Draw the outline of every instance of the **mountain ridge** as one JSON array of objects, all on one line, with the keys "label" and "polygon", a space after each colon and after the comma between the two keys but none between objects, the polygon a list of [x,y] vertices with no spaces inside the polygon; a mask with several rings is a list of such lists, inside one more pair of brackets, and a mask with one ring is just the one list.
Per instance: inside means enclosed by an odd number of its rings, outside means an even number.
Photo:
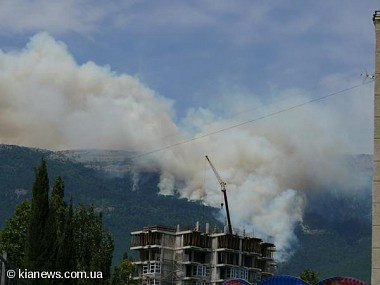
[{"label": "mountain ridge", "polygon": [[[23,199],[30,199],[35,166],[39,164],[43,156],[47,161],[51,185],[56,176],[62,176],[66,186],[66,199],[73,197],[75,203],[94,204],[97,212],[102,212],[105,225],[113,232],[116,242],[114,264],[118,263],[124,251],[129,251],[129,238],[130,232],[152,224],[161,224],[171,226],[179,224],[184,227],[194,226],[197,221],[203,223],[208,222],[213,226],[222,227],[221,223],[215,218],[220,209],[211,208],[195,201],[191,202],[176,196],[163,196],[158,194],[159,174],[152,172],[140,172],[138,183],[133,179],[133,163],[127,159],[130,153],[121,151],[94,150],[54,151],[10,145],[0,145],[0,210],[0,226],[4,225],[5,219],[12,215],[15,206]],[[287,262],[278,265],[278,273],[296,275],[305,269],[310,268],[319,272],[321,279],[337,275],[348,275],[364,280],[369,280],[370,272],[370,218],[371,196],[370,185],[366,188],[352,196],[336,195],[336,192],[324,188],[320,195],[310,196],[308,206],[305,210],[303,222],[296,227],[296,234],[298,241],[294,247],[294,252]],[[370,181],[372,156],[361,154],[348,161],[354,171],[362,171],[364,178]]]}]

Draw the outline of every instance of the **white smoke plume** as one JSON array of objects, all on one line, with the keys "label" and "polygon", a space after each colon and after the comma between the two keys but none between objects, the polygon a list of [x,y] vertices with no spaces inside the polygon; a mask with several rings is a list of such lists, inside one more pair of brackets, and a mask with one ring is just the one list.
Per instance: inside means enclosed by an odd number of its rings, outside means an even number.
[{"label": "white smoke plume", "polygon": [[[361,189],[357,179],[341,163],[345,155],[354,151],[350,136],[364,125],[347,120],[347,114],[358,114],[357,106],[370,109],[370,99],[366,97],[358,104],[350,104],[347,100],[358,100],[351,95],[346,98],[342,114],[338,114],[329,105],[313,104],[272,116],[254,123],[206,136],[205,135],[245,121],[275,113],[279,110],[306,100],[301,90],[289,90],[283,94],[283,98],[294,98],[277,105],[266,106],[254,97],[245,95],[224,100],[228,111],[243,110],[241,105],[256,108],[232,120],[224,116],[219,116],[207,109],[190,109],[180,128],[174,121],[174,114],[171,101],[158,95],[134,77],[124,74],[116,74],[106,67],[102,67],[90,62],[80,65],[75,61],[65,45],[43,32],[33,37],[23,50],[0,53],[0,143],[15,144],[58,150],[83,148],[120,149],[135,152],[139,166],[159,171],[161,178],[158,186],[162,194],[170,195],[177,191],[183,197],[195,200],[201,200],[212,206],[220,206],[221,196],[219,185],[204,157],[207,153],[227,185],[233,227],[245,228],[264,238],[272,237],[279,251],[279,259],[284,259],[291,250],[292,243],[295,239],[294,226],[301,221],[306,200],[304,191],[333,185],[348,191]],[[361,122],[370,122],[370,113],[359,118]],[[148,154],[151,150],[162,150]]]},{"label": "white smoke plume", "polygon": [[162,133],[178,131],[171,118],[171,104],[169,100],[157,96],[134,77],[127,75],[116,75],[106,67],[102,67],[90,62],[79,66],[74,60],[63,43],[58,42],[43,32],[33,37],[24,50],[17,52],[0,54],[1,80],[0,93],[1,119],[0,123],[1,143],[12,143],[59,149],[87,147],[120,149],[127,146],[129,150],[136,151],[153,146],[160,142],[154,141],[148,138],[159,138]]}]

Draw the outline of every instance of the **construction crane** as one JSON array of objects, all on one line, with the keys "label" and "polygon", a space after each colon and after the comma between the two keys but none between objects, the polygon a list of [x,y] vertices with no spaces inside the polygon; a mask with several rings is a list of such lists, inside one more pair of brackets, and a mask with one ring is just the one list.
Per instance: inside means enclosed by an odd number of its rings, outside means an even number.
[{"label": "construction crane", "polygon": [[226,184],[221,178],[217,171],[210,160],[207,155],[205,156],[211,167],[221,187],[221,190],[223,194],[226,208],[227,221],[228,231],[229,234],[233,234],[230,216],[228,204],[226,189]]}]

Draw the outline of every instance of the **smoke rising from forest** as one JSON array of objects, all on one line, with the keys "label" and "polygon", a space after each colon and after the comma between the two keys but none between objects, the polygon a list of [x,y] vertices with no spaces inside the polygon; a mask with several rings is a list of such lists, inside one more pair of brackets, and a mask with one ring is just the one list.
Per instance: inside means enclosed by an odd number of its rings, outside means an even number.
[{"label": "smoke rising from forest", "polygon": [[[158,171],[160,175],[159,187],[162,194],[170,195],[177,191],[182,197],[195,200],[202,200],[208,205],[219,207],[222,197],[218,183],[203,155],[208,154],[227,186],[233,227],[253,231],[262,238],[272,237],[279,251],[279,259],[286,258],[295,239],[294,228],[302,219],[304,206],[307,202],[305,192],[309,189],[324,189],[331,186],[350,194],[362,187],[362,180],[351,172],[342,162],[347,154],[356,152],[358,130],[366,124],[370,130],[370,100],[351,95],[346,97],[337,113],[335,108],[337,104],[332,99],[332,106],[325,104],[310,104],[298,109],[271,116],[263,120],[208,136],[203,135],[255,118],[275,113],[282,108],[303,102],[308,97],[301,90],[291,89],[278,96],[278,104],[266,105],[253,96],[243,94],[223,98],[224,110],[231,114],[252,105],[251,111],[231,118],[205,108],[191,109],[179,123],[175,121],[172,101],[157,94],[146,86],[136,77],[124,74],[116,74],[110,68],[99,66],[92,62],[77,64],[64,43],[57,41],[44,32],[32,38],[23,51],[0,52],[0,143],[21,145],[55,150],[93,148],[102,149],[120,149],[135,152],[140,167]],[[163,150],[145,154],[158,148]],[[195,137],[201,137],[196,140],[188,141]],[[137,180],[139,174],[133,173]]]}]

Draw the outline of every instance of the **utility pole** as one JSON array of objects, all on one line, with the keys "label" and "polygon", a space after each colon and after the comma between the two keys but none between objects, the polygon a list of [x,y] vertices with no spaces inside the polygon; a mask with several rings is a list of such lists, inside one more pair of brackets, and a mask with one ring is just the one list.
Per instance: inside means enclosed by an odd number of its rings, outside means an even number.
[{"label": "utility pole", "polygon": [[373,17],[373,21],[375,28],[375,62],[374,85],[374,141],[373,164],[372,196],[372,251],[371,274],[371,284],[375,285],[380,284],[380,11],[375,11]]}]

